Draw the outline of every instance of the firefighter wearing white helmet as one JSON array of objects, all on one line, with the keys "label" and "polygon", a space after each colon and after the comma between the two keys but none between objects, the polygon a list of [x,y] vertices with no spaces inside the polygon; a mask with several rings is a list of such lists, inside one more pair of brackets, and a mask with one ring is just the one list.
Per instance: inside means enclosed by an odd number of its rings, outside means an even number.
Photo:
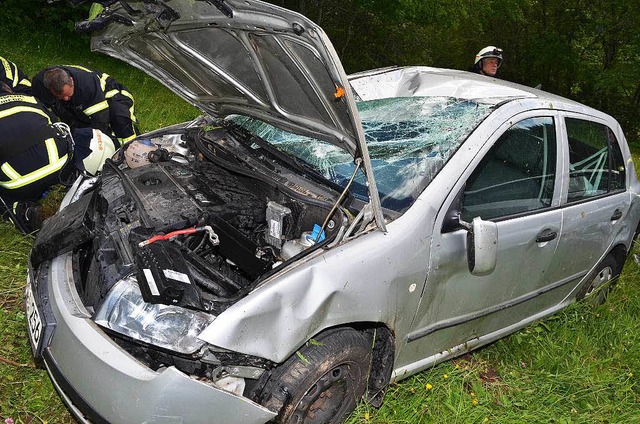
[{"label": "firefighter wearing white helmet", "polygon": [[475,60],[472,72],[478,73],[486,76],[495,77],[499,68],[503,61],[503,50],[494,46],[487,46],[478,52],[475,57]]},{"label": "firefighter wearing white helmet", "polygon": [[102,171],[105,161],[113,156],[116,150],[115,146],[111,138],[100,130],[89,128],[77,128],[73,132],[75,143],[76,166],[81,170],[93,175],[95,175]]}]

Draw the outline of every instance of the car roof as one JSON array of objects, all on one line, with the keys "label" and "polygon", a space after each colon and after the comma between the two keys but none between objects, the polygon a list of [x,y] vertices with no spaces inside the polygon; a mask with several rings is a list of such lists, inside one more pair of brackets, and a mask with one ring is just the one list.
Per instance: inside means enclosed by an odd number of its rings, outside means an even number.
[{"label": "car roof", "polygon": [[361,72],[349,75],[349,79],[352,87],[361,100],[372,100],[391,97],[432,96],[441,96],[472,100],[496,105],[507,101],[520,99],[525,100],[529,99],[549,103],[551,108],[565,109],[610,119],[611,117],[597,110],[572,100],[534,88],[500,79],[464,71],[422,66],[384,68]]}]

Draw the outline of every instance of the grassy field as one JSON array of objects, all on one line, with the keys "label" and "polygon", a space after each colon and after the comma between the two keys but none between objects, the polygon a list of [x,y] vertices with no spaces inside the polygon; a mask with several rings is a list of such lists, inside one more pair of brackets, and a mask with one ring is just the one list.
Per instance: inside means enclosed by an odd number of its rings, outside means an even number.
[{"label": "grassy field", "polygon": [[[350,419],[352,423],[640,423],[640,333],[637,329],[640,318],[640,267],[629,259],[616,289],[605,305],[595,308],[579,303],[556,315],[477,352],[437,366],[391,387],[381,410],[362,404]],[[27,340],[23,304],[27,257],[33,238],[20,236],[11,225],[0,223],[0,423],[69,423],[73,421],[52,387],[45,371],[34,367]],[[33,23],[22,30],[0,27],[0,55],[16,62],[30,75],[49,65],[65,63],[86,65],[108,72],[129,87],[136,97],[137,114],[145,131],[194,117],[197,111],[177,98],[161,85],[126,64],[89,52],[88,39],[74,36],[64,29],[70,22],[63,19],[60,28],[41,28]]]}]

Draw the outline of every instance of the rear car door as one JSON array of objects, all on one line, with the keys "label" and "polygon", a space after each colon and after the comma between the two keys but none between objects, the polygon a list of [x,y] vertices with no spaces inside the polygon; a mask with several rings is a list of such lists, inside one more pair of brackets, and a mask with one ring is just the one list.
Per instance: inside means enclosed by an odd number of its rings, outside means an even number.
[{"label": "rear car door", "polygon": [[557,259],[548,271],[558,279],[562,275],[577,282],[595,266],[609,250],[617,232],[626,223],[622,218],[626,216],[630,207],[630,197],[626,189],[626,169],[618,139],[613,131],[604,121],[582,115],[565,113],[561,122],[563,126],[562,136],[568,141],[564,144],[567,152],[564,164],[562,235],[558,243]]}]

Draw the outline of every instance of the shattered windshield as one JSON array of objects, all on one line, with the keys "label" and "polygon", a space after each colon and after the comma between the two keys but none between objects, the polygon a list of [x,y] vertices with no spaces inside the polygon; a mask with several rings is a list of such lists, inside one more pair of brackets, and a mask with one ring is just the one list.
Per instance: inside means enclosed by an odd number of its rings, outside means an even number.
[{"label": "shattered windshield", "polygon": [[[356,102],[361,119],[370,156],[375,179],[383,207],[398,212],[405,212],[472,131],[492,111],[492,106],[474,101],[443,97],[402,97]],[[286,132],[256,119],[240,116],[229,118],[253,134],[263,139],[279,150],[304,162],[326,178],[344,187],[348,182],[355,168],[352,156],[346,151],[327,142]],[[351,193],[363,200],[368,200],[365,175],[360,171],[352,184]]]}]

